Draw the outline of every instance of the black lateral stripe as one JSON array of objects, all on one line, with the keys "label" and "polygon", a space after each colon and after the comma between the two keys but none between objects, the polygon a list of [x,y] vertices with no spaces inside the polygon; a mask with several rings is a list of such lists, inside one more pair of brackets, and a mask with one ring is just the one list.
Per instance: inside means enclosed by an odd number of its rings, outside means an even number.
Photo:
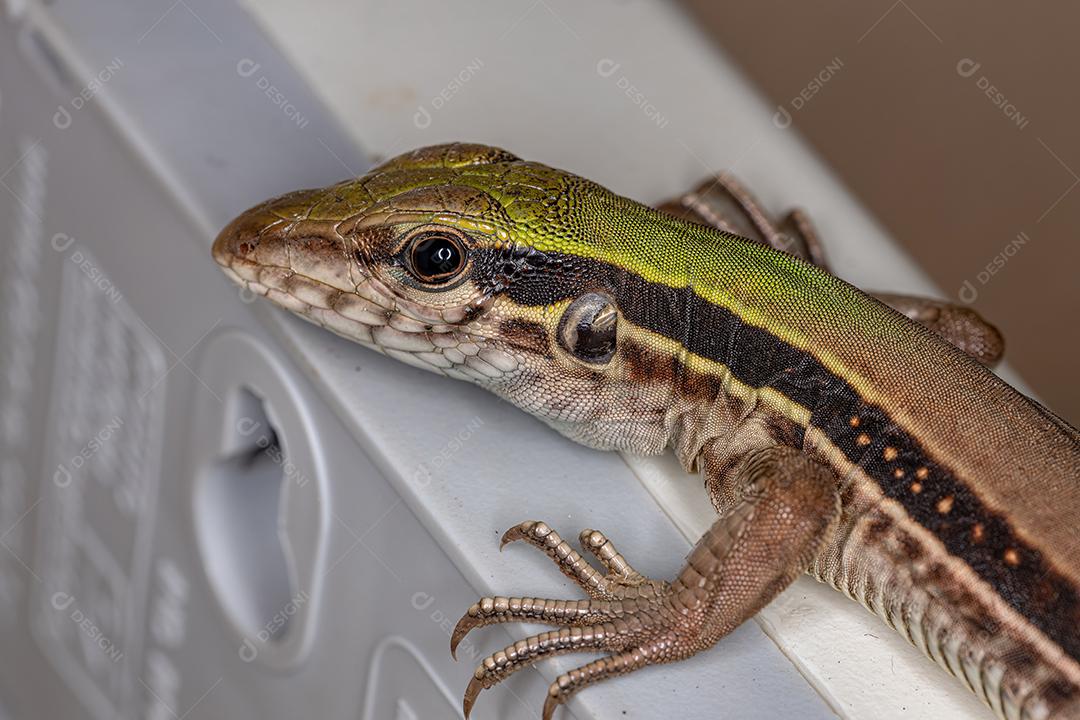
[{"label": "black lateral stripe", "polygon": [[647,281],[639,275],[610,264],[577,256],[533,251],[482,250],[477,253],[477,282],[493,293],[504,292],[518,304],[536,306],[550,305],[591,290],[606,290],[614,296],[622,314],[633,323],[682,344],[689,352],[725,365],[739,381],[753,388],[772,388],[811,410],[811,424],[820,429],[849,459],[877,482],[884,494],[902,504],[909,515],[943,542],[949,553],[963,560],[1021,615],[1055,641],[1073,658],[1080,661],[1080,634],[1075,630],[1080,613],[1080,599],[1069,581],[1053,569],[1038,550],[1022,542],[1004,517],[990,510],[954,473],[930,457],[915,438],[894,422],[882,408],[864,401],[853,387],[810,354],[787,343],[767,330],[746,324],[730,310],[707,301],[688,288],[676,288]]}]

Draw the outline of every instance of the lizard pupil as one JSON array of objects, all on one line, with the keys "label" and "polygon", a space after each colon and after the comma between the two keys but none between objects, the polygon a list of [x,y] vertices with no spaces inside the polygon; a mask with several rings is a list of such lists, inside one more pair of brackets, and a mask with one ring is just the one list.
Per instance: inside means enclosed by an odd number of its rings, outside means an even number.
[{"label": "lizard pupil", "polygon": [[439,232],[428,232],[420,235],[413,240],[409,254],[409,268],[417,279],[425,283],[444,282],[460,272],[464,266],[465,250],[455,236]]},{"label": "lizard pupil", "polygon": [[573,302],[566,310],[560,322],[558,337],[560,343],[565,350],[584,362],[595,364],[603,364],[610,360],[616,350],[617,308],[609,297],[600,293],[587,293]]}]

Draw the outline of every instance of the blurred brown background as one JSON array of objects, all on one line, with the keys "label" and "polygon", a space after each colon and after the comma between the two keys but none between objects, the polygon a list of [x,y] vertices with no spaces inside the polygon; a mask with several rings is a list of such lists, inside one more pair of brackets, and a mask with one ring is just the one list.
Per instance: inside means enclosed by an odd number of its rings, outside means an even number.
[{"label": "blurred brown background", "polygon": [[1075,237],[1080,224],[1080,42],[1080,7],[1067,3],[980,3],[968,0],[946,3],[923,0],[824,0],[813,3],[767,1],[748,3],[681,0],[774,104],[803,107],[792,114],[793,124],[953,300],[969,302],[1004,331],[1008,359],[1049,406],[1075,424],[1080,423],[1080,385],[1075,374],[1080,365],[1080,283],[1076,280],[1080,253]]}]

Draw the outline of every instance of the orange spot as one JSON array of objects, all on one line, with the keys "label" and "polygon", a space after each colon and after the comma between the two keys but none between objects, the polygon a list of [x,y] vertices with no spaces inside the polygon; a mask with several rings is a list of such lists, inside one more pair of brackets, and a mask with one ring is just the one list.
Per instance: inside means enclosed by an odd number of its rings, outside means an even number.
[{"label": "orange spot", "polygon": [[890,461],[895,460],[898,454],[897,450],[891,446],[885,448],[883,452],[883,456],[886,461]]},{"label": "orange spot", "polygon": [[893,473],[894,477],[897,479],[902,479],[904,476],[904,470],[900,468],[896,468]]},{"label": "orange spot", "polygon": [[849,421],[850,427],[858,427],[860,423],[860,418],[857,416],[852,416]]},{"label": "orange spot", "polygon": [[954,497],[950,495],[939,500],[936,506],[938,512],[942,514],[948,514],[952,509],[954,502]]},{"label": "orange spot", "polygon": [[981,523],[976,523],[972,528],[971,535],[974,542],[978,543],[982,542],[985,536],[985,532],[984,527]]},{"label": "orange spot", "polygon": [[926,467],[921,467],[916,470],[916,477],[922,480],[927,479],[929,472]]},{"label": "orange spot", "polygon": [[870,437],[866,433],[861,433],[856,439],[856,441],[859,445],[864,446],[869,445],[871,441]]},{"label": "orange spot", "polygon": [[1017,567],[1020,563],[1020,557],[1018,551],[1013,548],[1007,548],[1003,554],[1004,562],[1011,567]]},{"label": "orange spot", "polygon": [[913,482],[910,486],[911,491],[915,494],[921,493],[923,488],[922,484],[918,482]]}]

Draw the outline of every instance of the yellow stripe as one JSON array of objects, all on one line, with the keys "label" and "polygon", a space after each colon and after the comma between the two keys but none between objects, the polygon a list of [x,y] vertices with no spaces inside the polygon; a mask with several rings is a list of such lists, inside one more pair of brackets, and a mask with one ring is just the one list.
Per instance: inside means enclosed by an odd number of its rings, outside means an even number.
[{"label": "yellow stripe", "polygon": [[[474,234],[492,238],[495,248],[512,241],[545,252],[558,252],[610,264],[652,282],[676,289],[691,288],[698,296],[735,314],[744,322],[767,331],[788,344],[813,356],[832,373],[845,380],[868,402],[877,404],[882,400],[869,380],[831,351],[818,335],[828,327],[796,327],[780,318],[804,324],[810,314],[797,312],[791,305],[805,297],[844,298],[846,309],[858,308],[866,313],[854,319],[837,316],[832,322],[859,322],[865,331],[888,321],[887,313],[873,313],[873,302],[848,285],[815,267],[755,244],[710,231],[705,239],[683,233],[677,236],[666,227],[656,233],[657,240],[674,255],[690,258],[696,252],[714,261],[717,274],[735,272],[738,276],[725,283],[713,277],[691,279],[686,269],[704,264],[699,259],[666,263],[684,270],[674,272],[640,256],[640,249],[615,243],[589,244],[566,237],[548,238],[540,233],[495,219],[480,220],[448,213],[433,216],[433,221],[453,226]],[[743,298],[760,303],[772,312],[754,307],[724,288],[726,284],[738,288]],[[706,241],[714,247],[710,254],[702,250],[701,244]],[[686,248],[673,248],[676,240],[687,242]],[[715,247],[718,242],[726,239],[722,252]],[[681,224],[692,231],[699,230],[693,226]]]}]

